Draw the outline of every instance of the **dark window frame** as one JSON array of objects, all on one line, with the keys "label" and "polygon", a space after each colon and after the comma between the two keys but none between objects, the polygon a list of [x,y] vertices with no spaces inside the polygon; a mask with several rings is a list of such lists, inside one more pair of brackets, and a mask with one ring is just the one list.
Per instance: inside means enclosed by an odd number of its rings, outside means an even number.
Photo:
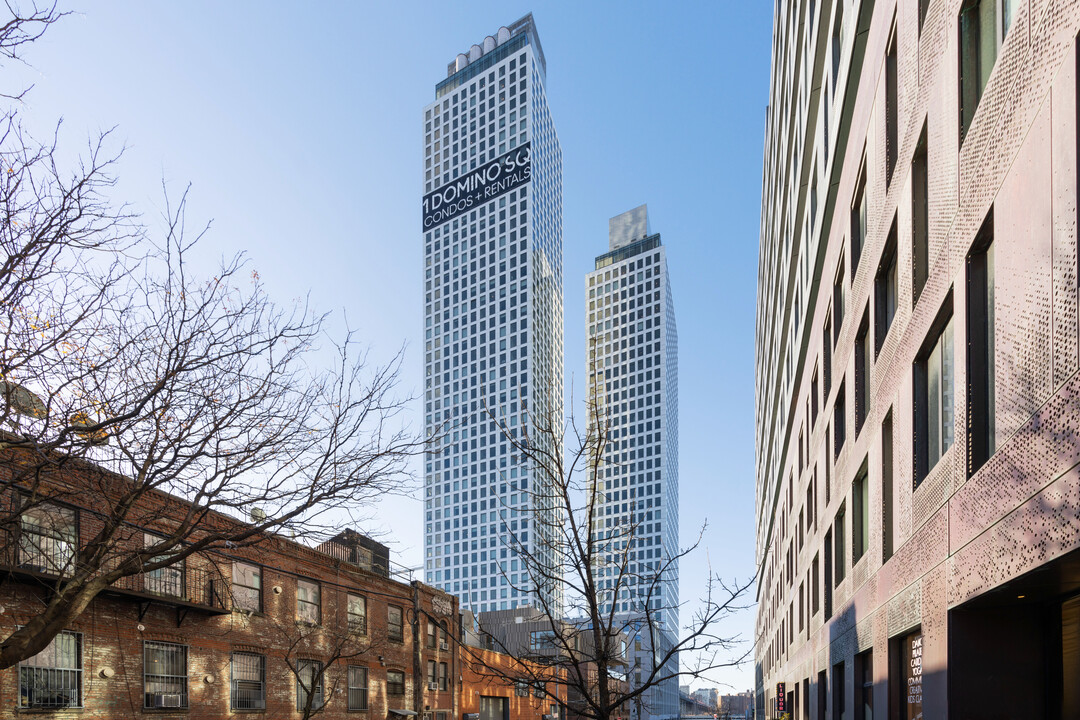
[{"label": "dark window frame", "polygon": [[[263,608],[262,580],[263,566],[245,561],[233,560],[231,569],[232,609],[237,610],[261,613]],[[257,571],[258,585],[253,587],[237,581],[237,567],[253,568]],[[238,601],[237,587],[250,591],[254,591],[255,601],[255,607],[249,607]]]},{"label": "dark window frame", "polygon": [[[143,644],[143,709],[159,709],[165,707],[188,708],[190,687],[189,678],[189,650],[186,644],[159,641],[145,640]],[[173,655],[173,657],[162,656],[158,662],[165,664],[179,660],[183,665],[183,671],[176,673],[147,673],[149,654],[152,650]],[[179,692],[150,692],[151,683],[157,683],[163,686],[174,685]],[[178,705],[157,704],[152,698],[169,696],[178,695]]]},{"label": "dark window frame", "polygon": [[[301,658],[296,660],[295,674],[296,684],[296,711],[302,711],[306,708],[309,695],[314,695],[311,705],[312,710],[323,707],[326,701],[324,683],[325,685],[325,667],[322,661],[308,658]],[[310,673],[310,688],[303,678],[306,673]]]},{"label": "dark window frame", "polygon": [[[347,672],[347,710],[369,710],[369,670],[366,666],[354,665],[349,665]],[[358,682],[354,683],[354,677],[362,677],[362,684]]]},{"label": "dark window frame", "polygon": [[[266,706],[266,656],[262,654],[239,651],[233,651],[230,656],[230,710],[264,710]],[[237,660],[241,659],[250,663],[254,658],[258,658],[258,668],[259,680],[254,680],[247,677],[237,678]],[[249,698],[241,698],[241,691],[257,694]],[[241,683],[247,684],[242,688]]]},{"label": "dark window frame", "polygon": [[[404,610],[399,606],[387,605],[387,637],[390,642],[404,642]],[[394,618],[394,610],[397,614],[396,622]]]},{"label": "dark window frame", "polygon": [[899,302],[899,292],[897,262],[897,219],[895,215],[882,252],[874,283],[874,357],[878,356],[893,325]]},{"label": "dark window frame", "polygon": [[928,156],[928,122],[925,118],[911,163],[912,193],[912,307],[916,306],[928,279],[929,271],[929,212],[930,202]]},{"label": "dark window frame", "polygon": [[[297,621],[314,625],[320,625],[322,620],[321,611],[321,604],[322,598],[321,585],[318,581],[308,578],[297,578],[296,605],[296,615]],[[301,599],[301,588],[306,585],[314,589],[316,600],[306,599]],[[310,617],[313,613],[314,619]]]},{"label": "dark window frame", "polygon": [[967,478],[973,476],[996,451],[995,392],[995,314],[994,229],[993,209],[992,207],[978,233],[966,261],[966,330],[967,334],[966,373]]},{"label": "dark window frame", "polygon": [[[83,633],[62,629],[39,653],[18,663],[18,708],[39,711],[58,710],[84,707],[84,688]],[[56,649],[59,638],[71,638],[75,646],[71,668],[57,663],[61,650]],[[43,657],[51,652],[52,658]]]},{"label": "dark window frame", "polygon": [[[940,448],[937,459],[931,465],[929,434],[930,430],[929,363],[931,358],[947,332],[952,333],[953,307],[952,291],[950,290],[928,332],[921,348],[916,356],[913,366],[914,389],[913,396],[913,418],[914,422],[913,445],[914,470],[912,479],[914,491],[918,489],[927,476],[955,443],[955,431],[949,444]],[[951,389],[953,421],[954,427],[956,402],[955,395],[955,367],[953,367],[950,375],[953,385]],[[955,366],[955,339],[952,338],[952,361]],[[939,438],[939,444],[944,445],[943,440]]]}]

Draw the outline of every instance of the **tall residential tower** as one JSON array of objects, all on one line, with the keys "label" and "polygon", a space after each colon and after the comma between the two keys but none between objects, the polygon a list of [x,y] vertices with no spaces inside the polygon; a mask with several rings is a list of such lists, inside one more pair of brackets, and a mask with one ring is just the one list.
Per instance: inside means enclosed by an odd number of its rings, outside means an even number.
[{"label": "tall residential tower", "polygon": [[424,459],[425,581],[460,597],[463,609],[486,611],[537,605],[537,590],[548,593],[551,607],[560,607],[557,591],[533,587],[516,555],[522,549],[553,567],[561,566],[553,539],[541,536],[558,526],[557,510],[551,505],[550,481],[515,452],[509,438],[521,435],[527,425],[563,416],[562,195],[560,145],[547,107],[545,60],[531,13],[456,57],[423,114],[423,206],[425,374],[424,431],[436,441]]},{"label": "tall residential tower", "polygon": [[[646,205],[642,205],[609,220],[609,252],[596,258],[595,270],[587,275],[587,374],[594,417],[607,437],[596,493],[600,514],[594,530],[609,548],[598,570],[606,599],[628,623],[634,640],[630,684],[640,683],[657,654],[653,652],[645,626],[646,610],[659,630],[656,650],[661,656],[675,645],[679,629],[678,555],[679,549],[678,468],[678,339],[665,250],[658,235],[650,232]],[[678,680],[675,676],[653,688],[630,710],[639,718],[671,718],[679,715]],[[671,671],[679,669],[677,656],[667,664]]]},{"label": "tall residential tower", "polygon": [[779,0],[775,3],[772,76],[763,173],[756,338],[757,614],[755,645],[759,718],[1051,718],[1080,718],[1080,315],[1078,311],[1078,43],[1080,3],[1049,0]]}]

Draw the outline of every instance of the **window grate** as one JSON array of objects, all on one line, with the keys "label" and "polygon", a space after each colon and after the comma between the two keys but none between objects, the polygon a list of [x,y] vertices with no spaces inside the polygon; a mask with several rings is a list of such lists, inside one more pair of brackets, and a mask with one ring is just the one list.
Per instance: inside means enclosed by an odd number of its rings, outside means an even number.
[{"label": "window grate", "polygon": [[188,708],[187,646],[168,642],[144,641],[144,708],[162,708],[169,707]]},{"label": "window grate", "polygon": [[233,653],[231,660],[231,709],[265,709],[265,656],[247,653]]},{"label": "window grate", "polygon": [[368,672],[367,668],[358,666],[350,666],[348,670],[348,710],[364,710],[368,709]]},{"label": "window grate", "polygon": [[20,664],[19,708],[82,708],[82,677],[81,634],[66,631],[62,631],[41,652]]}]

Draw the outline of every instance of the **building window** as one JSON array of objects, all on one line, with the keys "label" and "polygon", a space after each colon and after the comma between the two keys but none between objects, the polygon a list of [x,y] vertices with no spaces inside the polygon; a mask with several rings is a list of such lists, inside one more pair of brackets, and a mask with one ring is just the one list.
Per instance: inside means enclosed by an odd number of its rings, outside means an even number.
[{"label": "building window", "polygon": [[449,649],[448,639],[448,635],[447,630],[443,624],[440,624],[438,628],[439,649],[444,651]]},{"label": "building window", "polygon": [[967,260],[967,324],[968,346],[967,359],[968,451],[967,476],[973,476],[996,450],[995,396],[994,376],[995,372],[995,339],[993,215],[991,211],[977,237],[972,251]]},{"label": "building window", "polygon": [[841,662],[834,665],[832,669],[832,700],[833,720],[846,720],[846,701],[844,667],[844,663]]},{"label": "building window", "polygon": [[811,616],[815,615],[819,612],[820,606],[820,578],[819,555],[815,554],[811,566]]},{"label": "building window", "polygon": [[82,707],[82,655],[81,634],[62,630],[41,652],[19,664],[19,707],[45,709]]},{"label": "building window", "polygon": [[827,693],[828,683],[826,670],[822,670],[818,672],[817,689],[817,718],[821,720],[826,720],[827,716]]},{"label": "building window", "polygon": [[387,695],[401,696],[405,694],[405,676],[403,671],[387,670]]},{"label": "building window", "polygon": [[816,427],[816,420],[818,415],[819,405],[819,384],[818,373],[815,360],[815,369],[812,377],[810,402],[811,408],[811,418],[810,433],[812,436],[814,427]]},{"label": "building window", "polygon": [[234,561],[232,567],[232,587],[233,609],[246,611],[261,612],[261,567],[254,565]]},{"label": "building window", "polygon": [[875,357],[880,352],[895,317],[897,306],[897,255],[896,248],[897,222],[894,218],[881,258],[875,279],[874,292],[874,333]]},{"label": "building window", "polygon": [[529,693],[529,685],[528,681],[524,680],[515,680],[515,695],[519,697],[528,697]]},{"label": "building window", "polygon": [[870,374],[871,359],[870,355],[869,326],[868,314],[865,310],[857,332],[855,346],[854,407],[855,437],[860,433],[867,417],[869,406]]},{"label": "building window", "polygon": [[70,574],[76,558],[78,533],[76,509],[48,502],[35,502],[28,498],[23,498],[24,505],[31,504],[20,512],[18,554],[20,567],[57,575]]},{"label": "building window", "polygon": [[823,357],[822,370],[823,374],[822,401],[823,408],[831,392],[832,350],[831,315],[832,313],[831,307],[826,311],[826,319],[823,329],[822,346],[823,344]]},{"label": "building window", "polygon": [[427,681],[429,690],[433,690],[437,689],[436,672],[436,662],[433,660],[427,660]]},{"label": "building window", "polygon": [[360,666],[349,666],[348,671],[348,710],[368,710],[368,668]]},{"label": "building window", "polygon": [[356,634],[363,635],[367,633],[366,614],[366,599],[365,597],[349,593],[347,597],[347,604],[348,626],[349,632]]},{"label": "building window", "polygon": [[438,684],[438,689],[445,692],[448,688],[448,665],[445,661],[438,664],[438,676],[437,680]]},{"label": "building window", "polygon": [[844,318],[845,306],[845,293],[844,260],[841,256],[834,278],[832,305],[833,310],[832,321],[832,342],[834,346],[838,342]]},{"label": "building window", "polygon": [[[143,576],[144,590],[149,593],[174,597],[182,597],[184,593],[184,560],[179,560],[170,565],[146,572]],[[143,533],[143,547],[149,549],[163,542],[165,538],[149,533]],[[150,558],[147,562],[151,563],[167,560],[170,556],[166,554]]]},{"label": "building window", "polygon": [[929,266],[929,191],[927,137],[927,125],[925,121],[913,156],[911,172],[912,180],[912,274],[913,278],[912,301],[913,307],[917,302],[928,278]]},{"label": "building window", "polygon": [[296,664],[297,686],[297,701],[296,710],[301,711],[308,709],[310,699],[310,706],[312,710],[322,707],[323,703],[323,662],[307,659],[299,659]]},{"label": "building window", "polygon": [[314,581],[297,579],[297,620],[318,626],[321,620],[321,598],[320,585]]},{"label": "building window", "polygon": [[954,440],[953,417],[954,403],[953,338],[950,297],[945,308],[945,321],[937,320],[931,331],[932,342],[927,346],[916,361],[915,376],[915,468],[914,484],[916,488],[952,445]]},{"label": "building window", "polygon": [[846,514],[845,502],[842,502],[838,511],[835,517],[834,527],[835,551],[834,563],[835,569],[835,576],[834,585],[838,587],[845,577],[846,567],[845,559],[846,555],[845,540],[845,528]]},{"label": "building window", "polygon": [[188,708],[188,685],[187,646],[168,642],[144,641],[144,708]]},{"label": "building window", "polygon": [[541,630],[539,631],[531,631],[530,636],[530,651],[538,651],[555,648],[557,644],[555,632],[551,630]]},{"label": "building window", "polygon": [[868,549],[869,539],[869,489],[867,460],[865,459],[852,485],[853,518],[852,523],[852,545],[853,565],[858,562]]},{"label": "building window", "polygon": [[893,415],[891,407],[882,424],[881,439],[882,487],[882,521],[883,525],[882,540],[882,562],[887,562],[892,555],[894,547],[893,530],[894,526],[893,473]]},{"label": "building window", "polygon": [[862,250],[866,239],[868,218],[866,182],[865,153],[850,212],[850,241],[851,253],[850,272],[853,281],[860,263]]},{"label": "building window", "polygon": [[874,686],[873,675],[873,653],[872,649],[855,656],[855,685],[856,697],[855,701],[856,715],[856,720],[873,720],[873,690]]},{"label": "building window", "polygon": [[231,658],[231,709],[265,709],[266,705],[265,684],[265,656],[256,654],[239,652],[233,652]]},{"label": "building window", "polygon": [[832,89],[834,96],[838,80],[843,36],[843,8],[844,4],[843,0],[836,1],[836,8],[833,22],[831,46],[832,52],[832,72],[833,84]]},{"label": "building window", "polygon": [[534,681],[533,687],[533,691],[534,697],[539,698],[544,698],[546,695],[546,684],[542,681]]},{"label": "building window", "polygon": [[822,553],[824,565],[823,588],[823,609],[825,621],[832,617],[832,601],[833,579],[832,563],[833,561],[833,550],[832,529],[826,531],[823,549]]},{"label": "building window", "polygon": [[436,649],[436,627],[434,623],[428,620],[427,624],[426,647],[429,649]]},{"label": "building window", "polygon": [[885,60],[885,75],[886,91],[885,95],[886,111],[886,184],[890,186],[892,179],[897,159],[899,139],[898,135],[897,58],[897,34],[894,22]]},{"label": "building window", "polygon": [[838,391],[835,401],[833,422],[834,440],[833,455],[834,459],[838,457],[846,439],[846,402],[845,383],[842,379]]},{"label": "building window", "polygon": [[959,18],[960,120],[960,139],[962,144],[975,113],[995,62],[998,50],[1015,14],[1015,0],[966,0],[961,7]]},{"label": "building window", "polygon": [[387,635],[389,640],[397,642],[403,642],[404,638],[403,627],[403,617],[402,608],[395,606],[388,606],[388,614]]}]

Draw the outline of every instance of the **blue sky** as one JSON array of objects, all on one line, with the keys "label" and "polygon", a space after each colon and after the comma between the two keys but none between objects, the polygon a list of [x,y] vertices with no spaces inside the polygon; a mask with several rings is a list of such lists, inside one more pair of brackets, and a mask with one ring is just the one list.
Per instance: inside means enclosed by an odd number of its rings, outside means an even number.
[{"label": "blue sky", "polygon": [[[708,520],[701,548],[681,566],[685,619],[702,592],[707,563],[725,578],[746,578],[754,572],[753,338],[762,152],[769,75],[772,5],[766,2],[512,2],[424,3],[117,2],[62,6],[77,12],[49,32],[26,56],[32,67],[12,73],[36,83],[23,111],[26,124],[42,133],[63,117],[63,138],[73,146],[107,127],[125,147],[115,194],[155,224],[163,206],[162,180],[174,195],[191,183],[188,221],[214,223],[201,252],[207,269],[216,257],[245,251],[277,301],[285,302],[309,294],[317,308],[346,316],[378,361],[406,345],[402,391],[419,394],[421,386],[421,112],[455,54],[532,10],[548,62],[547,95],[563,151],[566,393],[580,399],[584,386],[584,275],[607,248],[607,218],[645,202],[667,248],[680,338],[681,539],[687,545]],[[366,530],[384,533],[400,563],[417,566],[423,558],[419,499],[392,498]],[[714,674],[739,690],[753,687],[752,666]],[[723,630],[752,640],[754,618],[749,610]],[[423,425],[416,403],[414,427]]]}]

